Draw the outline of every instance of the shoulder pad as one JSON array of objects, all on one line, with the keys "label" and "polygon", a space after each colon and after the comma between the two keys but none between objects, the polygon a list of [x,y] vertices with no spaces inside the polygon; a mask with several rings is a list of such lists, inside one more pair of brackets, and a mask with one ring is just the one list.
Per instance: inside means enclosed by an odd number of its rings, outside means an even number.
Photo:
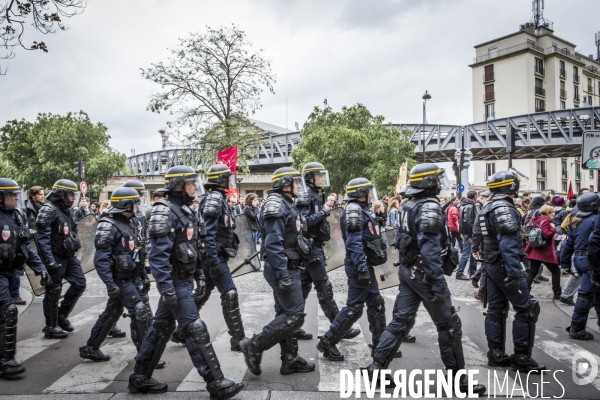
[{"label": "shoulder pad", "polygon": [[445,225],[445,219],[442,212],[442,209],[439,203],[435,201],[427,201],[423,203],[421,208],[420,231],[430,233],[436,234],[441,232]]},{"label": "shoulder pad", "polygon": [[498,232],[503,235],[517,231],[519,229],[518,222],[515,216],[511,210],[511,206],[507,202],[503,201],[494,201],[491,206],[491,210],[496,228]]},{"label": "shoulder pad", "polygon": [[345,214],[345,229],[351,231],[355,231],[362,230],[363,226],[363,211],[360,205],[354,202],[349,202],[344,210]]},{"label": "shoulder pad", "polygon": [[44,205],[40,210],[37,217],[36,222],[37,227],[43,229],[47,228],[54,219],[56,214],[52,206],[48,205]]},{"label": "shoulder pad", "polygon": [[222,195],[218,192],[212,191],[208,193],[208,194],[204,203],[204,206],[202,210],[202,215],[214,218],[220,218],[221,214],[223,202]]},{"label": "shoulder pad", "polygon": [[173,214],[171,210],[167,201],[157,201],[154,205],[151,214],[149,222],[149,227],[148,231],[150,237],[157,237],[164,236],[170,233],[172,227],[173,221]]},{"label": "shoulder pad", "polygon": [[105,249],[109,247],[113,242],[115,238],[116,233],[116,229],[110,221],[109,218],[104,217],[100,221],[97,227],[95,235],[95,249]]},{"label": "shoulder pad", "polygon": [[309,192],[307,191],[301,191],[296,199],[296,205],[299,206],[305,206],[309,205],[311,200],[311,196]]},{"label": "shoulder pad", "polygon": [[268,218],[275,217],[277,218],[283,216],[284,212],[284,207],[283,200],[280,194],[273,193],[268,196],[266,201],[263,207],[263,218]]}]

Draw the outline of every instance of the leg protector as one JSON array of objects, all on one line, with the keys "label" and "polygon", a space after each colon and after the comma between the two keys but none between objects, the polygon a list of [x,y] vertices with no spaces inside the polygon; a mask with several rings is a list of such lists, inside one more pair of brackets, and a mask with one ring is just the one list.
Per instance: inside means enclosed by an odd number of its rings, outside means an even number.
[{"label": "leg protector", "polygon": [[224,379],[224,376],[221,370],[220,364],[210,341],[210,337],[205,323],[199,318],[187,326],[186,333],[186,337],[191,339],[194,345],[188,347],[188,351],[191,357],[194,358],[199,356],[201,364],[206,364],[212,375],[215,380],[220,381]]},{"label": "leg protector", "polygon": [[[155,324],[151,329],[155,330],[155,334],[147,335],[141,347],[144,348],[144,342],[149,341],[154,345],[154,349],[152,353],[150,361],[148,363],[140,362],[136,362],[133,375],[140,376],[146,380],[150,380],[155,369],[176,327],[175,319],[161,323]],[[141,357],[139,352],[136,360]]]},{"label": "leg protector", "polygon": [[236,289],[232,289],[221,296],[221,300],[224,318],[229,330],[229,333],[232,337],[231,343],[232,349],[238,346],[239,341],[245,338],[245,333],[240,312],[238,298],[238,294]]},{"label": "leg protector", "polygon": [[254,337],[253,340],[257,342],[258,348],[261,352],[269,349],[278,343],[284,340],[289,336],[293,335],[303,324],[305,315],[307,315],[303,313],[289,315],[283,314],[277,317],[266,326],[264,327],[262,332]]},{"label": "leg protector", "polygon": [[525,319],[518,312],[514,317],[529,325],[529,338],[527,351],[527,355],[531,358],[532,354],[532,351],[535,339],[535,333],[536,325],[540,312],[540,308],[538,300],[533,300],[529,309],[529,318]]},{"label": "leg protector", "polygon": [[[140,297],[145,306],[147,314],[147,318],[146,319],[148,329],[153,323],[153,313],[149,300],[149,296],[147,292],[145,293],[140,293]],[[142,335],[140,342],[140,344],[142,339],[143,341],[143,337]]]},{"label": "leg protector", "polygon": [[462,339],[462,324],[457,312],[456,313],[456,308],[452,307],[452,314],[450,318],[447,323],[448,331],[452,340],[452,346],[456,360],[457,365],[458,369],[464,369],[465,367],[464,357],[461,339]]},{"label": "leg protector", "polygon": [[389,332],[396,337],[395,344],[385,360],[379,360],[375,359],[373,360],[383,366],[383,369],[387,369],[392,361],[395,357],[404,338],[407,337],[410,331],[414,326],[416,318],[415,314],[407,318],[407,319],[403,330],[395,330],[389,327],[386,327],[385,330]]},{"label": "leg protector", "polygon": [[62,286],[55,286],[47,289],[45,295],[47,316],[46,314],[46,322],[49,327],[56,327],[58,324],[58,305],[60,297],[62,290]]},{"label": "leg protector", "polygon": [[68,307],[64,307],[62,303],[61,304],[59,311],[59,319],[67,320],[68,322],[68,317],[74,308],[78,301],[81,296],[82,296],[86,289],[86,288],[85,284],[74,296]]},{"label": "leg protector", "polygon": [[315,287],[320,305],[325,315],[332,323],[336,316],[339,312],[339,309],[334,299],[333,291],[333,287],[329,279],[319,282]]},{"label": "leg protector", "polygon": [[114,308],[109,312],[106,320],[105,320],[101,330],[91,346],[94,350],[98,350],[108,335],[108,334],[119,319],[123,313],[123,306],[119,306]]},{"label": "leg protector", "polygon": [[13,359],[16,353],[16,338],[17,332],[18,310],[14,304],[10,303],[0,307],[0,358],[3,360],[9,360]]},{"label": "leg protector", "polygon": [[336,333],[331,330],[331,329],[327,332],[326,332],[321,341],[326,340],[332,345],[337,345],[345,336],[348,331],[357,320],[362,316],[363,310],[363,304],[355,304],[357,305],[348,306],[346,307],[348,311],[345,317],[341,312],[336,315],[335,319],[339,324],[340,326]]},{"label": "leg protector", "polygon": [[138,301],[134,307],[134,312],[132,316],[131,327],[131,334],[132,340],[138,351],[139,352],[142,342],[148,330],[150,325],[148,319],[148,306],[141,301]]},{"label": "leg protector", "polygon": [[302,292],[305,303],[307,299],[307,298],[311,291],[312,287],[312,282],[302,282],[301,286],[302,288]]},{"label": "leg protector", "polygon": [[376,348],[380,337],[384,330],[387,325],[385,313],[385,301],[381,295],[377,299],[377,304],[376,306],[377,312],[371,316],[368,316],[369,325],[373,326],[375,331],[372,336],[373,348]]}]

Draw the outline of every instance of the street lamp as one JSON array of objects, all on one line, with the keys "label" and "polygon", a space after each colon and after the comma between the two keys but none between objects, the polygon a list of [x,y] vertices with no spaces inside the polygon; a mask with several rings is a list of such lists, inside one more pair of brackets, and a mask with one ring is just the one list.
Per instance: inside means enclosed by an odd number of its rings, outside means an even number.
[{"label": "street lamp", "polygon": [[431,95],[430,94],[429,95],[427,89],[425,93],[422,97],[423,101],[423,123],[422,130],[421,134],[422,138],[421,142],[422,146],[423,163],[425,163],[426,159],[425,152],[425,135],[424,135],[426,120],[426,101],[431,99]]}]

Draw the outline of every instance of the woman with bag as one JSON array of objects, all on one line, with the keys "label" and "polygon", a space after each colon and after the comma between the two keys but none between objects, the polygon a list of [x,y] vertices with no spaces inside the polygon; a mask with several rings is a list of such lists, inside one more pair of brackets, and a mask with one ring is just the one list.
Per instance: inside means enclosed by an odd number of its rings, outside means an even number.
[{"label": "woman with bag", "polygon": [[[554,243],[554,236],[556,233],[556,229],[552,221],[555,215],[554,207],[548,205],[543,205],[539,210],[540,215],[532,218],[532,227],[529,237],[529,242],[525,249],[526,259],[530,260],[530,267],[526,279],[530,291],[531,285],[539,270],[542,262],[552,274],[552,287],[554,294],[553,300],[559,300],[561,294],[560,277],[561,275],[555,250]],[[537,234],[538,240],[534,241],[531,239]]]},{"label": "woman with bag", "polygon": [[399,204],[398,200],[394,199],[393,199],[389,207],[388,218],[388,224],[394,229],[398,228],[399,222]]},{"label": "woman with bag", "polygon": [[247,219],[249,228],[250,228],[255,246],[257,246],[260,239],[260,235],[258,218],[259,212],[259,199],[255,193],[251,193],[246,196],[245,202],[245,206],[243,212]]}]

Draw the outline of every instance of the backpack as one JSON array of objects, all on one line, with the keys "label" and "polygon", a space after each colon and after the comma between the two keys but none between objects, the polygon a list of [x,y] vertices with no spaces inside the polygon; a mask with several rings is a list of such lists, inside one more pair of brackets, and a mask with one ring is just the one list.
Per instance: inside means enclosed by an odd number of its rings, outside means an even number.
[{"label": "backpack", "polygon": [[534,226],[531,223],[531,227],[528,234],[527,233],[526,238],[530,246],[530,247],[535,248],[543,247],[546,243],[547,242],[543,239],[542,232],[541,228],[538,226]]},{"label": "backpack", "polygon": [[529,210],[526,214],[524,218],[523,225],[523,231],[525,238],[528,238],[530,232],[533,227],[532,223],[532,219],[534,214],[534,210]]}]

